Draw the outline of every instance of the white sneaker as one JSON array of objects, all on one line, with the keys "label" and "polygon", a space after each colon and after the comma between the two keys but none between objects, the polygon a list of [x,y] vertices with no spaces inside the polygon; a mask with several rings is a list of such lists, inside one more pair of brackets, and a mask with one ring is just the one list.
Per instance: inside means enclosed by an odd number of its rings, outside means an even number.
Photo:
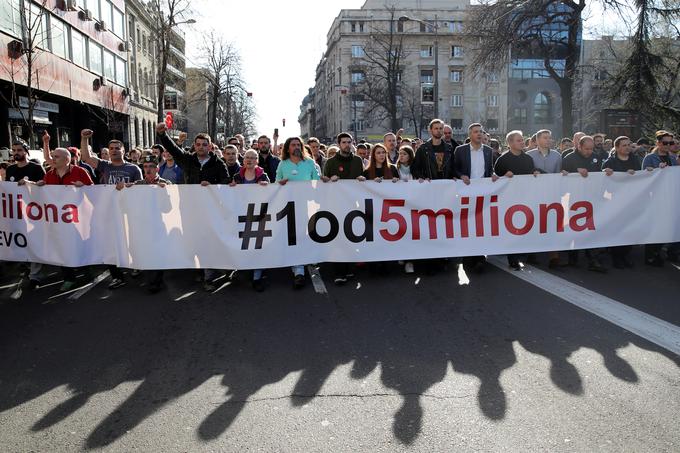
[{"label": "white sneaker", "polygon": [[410,274],[414,273],[414,266],[412,262],[406,262],[406,263],[404,267],[405,273]]}]

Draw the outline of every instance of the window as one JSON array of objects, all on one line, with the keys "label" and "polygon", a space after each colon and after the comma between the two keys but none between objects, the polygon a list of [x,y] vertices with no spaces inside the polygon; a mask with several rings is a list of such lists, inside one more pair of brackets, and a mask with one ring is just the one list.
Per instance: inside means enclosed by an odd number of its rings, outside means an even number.
[{"label": "window", "polygon": [[487,96],[487,106],[492,107],[497,107],[498,105],[498,96],[496,95],[491,95]]},{"label": "window", "polygon": [[356,122],[352,122],[351,125],[351,130],[354,131],[361,132],[359,131],[364,131],[366,126],[365,121],[362,119],[357,119]]},{"label": "window", "polygon": [[100,7],[99,0],[86,0],[86,8],[92,12],[93,17],[97,19],[102,20],[101,11]]},{"label": "window", "polygon": [[551,120],[551,104],[550,99],[548,94],[542,92],[538,93],[534,99],[534,123],[549,123]]},{"label": "window", "polygon": [[498,130],[498,119],[487,119],[485,123],[486,128],[493,131]]},{"label": "window", "polygon": [[491,72],[486,75],[486,79],[488,83],[497,83],[498,81],[498,74],[495,72]]},{"label": "window", "polygon": [[462,80],[462,71],[460,70],[451,70],[450,73],[450,81],[453,82],[461,82]]},{"label": "window", "polygon": [[359,71],[352,71],[351,74],[351,84],[354,85],[361,83],[364,79],[365,76],[363,72]]},{"label": "window", "polygon": [[461,33],[463,30],[463,22],[454,20],[455,21],[450,21],[448,24],[449,31],[453,33]]},{"label": "window", "polygon": [[147,51],[147,37],[145,33],[142,33],[142,51],[145,55]]},{"label": "window", "polygon": [[98,74],[102,74],[102,48],[97,44],[93,41],[89,41],[88,49],[89,65],[89,69],[93,72]]},{"label": "window", "polygon": [[136,38],[137,43],[137,47],[138,51],[141,51],[141,33],[139,27],[136,31],[137,39]]},{"label": "window", "polygon": [[50,30],[51,38],[52,52],[57,55],[63,58],[69,58],[68,32],[68,28],[65,23],[52,17]]},{"label": "window", "polygon": [[352,57],[355,58],[360,58],[365,56],[365,53],[363,47],[359,45],[352,45]]},{"label": "window", "polygon": [[399,82],[403,81],[402,80],[402,71],[400,70],[396,72],[396,80]]},{"label": "window", "polygon": [[87,67],[87,41],[84,35],[72,28],[71,31],[71,58],[74,64],[83,67]]},{"label": "window", "polygon": [[85,0],[76,0],[76,3],[78,7],[82,9],[86,9],[86,7]]},{"label": "window", "polygon": [[359,24],[359,32],[362,33],[364,32],[364,24],[365,23],[361,22]]},{"label": "window", "polygon": [[525,108],[516,108],[515,107],[513,116],[516,123],[523,125],[527,124],[527,109]]},{"label": "window", "polygon": [[398,20],[397,25],[397,32],[401,32],[400,33],[404,32],[404,21],[400,20]]},{"label": "window", "polygon": [[421,46],[420,51],[420,57],[423,58],[429,58],[433,57],[433,46]]},{"label": "window", "polygon": [[49,44],[47,32],[48,29],[47,20],[48,13],[37,5],[26,2],[25,5],[25,22],[30,28],[30,45],[33,47],[37,47],[45,49],[49,49]]},{"label": "window", "polygon": [[[550,77],[549,73],[546,68],[544,60],[539,59],[519,59],[511,61],[510,74],[511,78],[516,79],[546,78]],[[565,64],[565,60],[550,60],[550,65],[560,76],[564,76]]]},{"label": "window", "polygon": [[123,86],[127,86],[126,73],[126,61],[116,56],[115,61],[115,79],[116,83]]},{"label": "window", "polygon": [[365,102],[363,96],[364,95],[352,95],[352,107],[357,109],[361,109],[365,106]]},{"label": "window", "polygon": [[426,21],[420,22],[420,32],[425,33],[433,33],[434,31],[434,21],[430,20]]},{"label": "window", "polygon": [[428,84],[432,84],[434,81],[434,76],[433,71],[432,69],[429,69],[425,70],[421,70],[420,73],[420,80],[421,84],[427,83]]},{"label": "window", "polygon": [[103,60],[104,74],[106,78],[114,82],[116,78],[115,67],[115,58],[113,54],[107,50],[103,50]]},{"label": "window", "polygon": [[352,22],[350,28],[352,33],[356,32],[356,23],[354,22]]},{"label": "window", "polygon": [[452,46],[451,49],[451,57],[454,58],[459,58],[463,57],[463,48],[460,46]]},{"label": "window", "polygon": [[458,131],[463,129],[463,119],[461,118],[455,118],[451,119],[451,126],[454,131]]},{"label": "window", "polygon": [[113,9],[112,22],[112,26],[111,28],[114,34],[115,34],[122,39],[126,38],[125,37],[125,32],[124,30],[125,26],[124,17],[123,13],[114,7]]},{"label": "window", "polygon": [[4,0],[0,2],[0,29],[18,37],[21,32],[20,5],[20,0]]},{"label": "window", "polygon": [[450,106],[453,107],[462,107],[463,105],[463,95],[455,94],[451,96]]},{"label": "window", "polygon": [[167,90],[164,94],[164,109],[167,110],[177,110],[178,108],[178,96],[177,92],[167,92]]},{"label": "window", "polygon": [[101,21],[106,23],[108,29],[112,30],[113,28],[112,13],[113,7],[110,2],[106,0],[102,0],[101,5],[102,3],[101,14]]}]

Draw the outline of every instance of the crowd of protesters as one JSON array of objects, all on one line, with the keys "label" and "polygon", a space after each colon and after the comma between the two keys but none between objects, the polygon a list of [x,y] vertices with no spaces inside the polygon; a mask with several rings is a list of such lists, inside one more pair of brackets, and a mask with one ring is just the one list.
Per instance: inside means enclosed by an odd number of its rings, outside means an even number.
[{"label": "crowd of protesters", "polygon": [[[453,129],[437,118],[428,125],[430,138],[426,141],[404,137],[403,130],[385,133],[382,143],[356,142],[348,132],[337,134],[336,143],[326,145],[313,136],[305,141],[292,136],[279,145],[277,131],[270,140],[265,134],[249,143],[241,133],[228,138],[223,148],[218,147],[206,133],[197,134],[190,146],[185,148],[186,132],[173,139],[169,136],[164,122],[156,126],[158,143],[146,150],[132,149],[127,152],[122,141],[112,140],[97,153],[91,148],[92,130],[82,130],[80,147],[49,149],[50,137],[46,132],[43,137],[43,165],[30,159],[28,145],[20,140],[12,144],[9,162],[0,162],[0,180],[40,186],[50,184],[81,186],[95,184],[115,185],[118,190],[141,184],[163,188],[171,184],[225,185],[250,184],[265,186],[271,183],[283,185],[290,181],[311,181],[335,182],[341,179],[421,183],[432,180],[459,180],[466,184],[477,178],[511,178],[515,175],[537,175],[545,173],[577,173],[586,178],[590,172],[604,172],[607,176],[617,172],[633,172],[679,165],[679,144],[671,132],[657,130],[653,141],[643,137],[636,141],[624,136],[609,139],[603,134],[586,135],[583,131],[555,142],[549,130],[540,130],[527,139],[520,130],[510,131],[503,140],[493,139],[479,123],[470,124],[465,142],[459,145],[453,137]],[[583,251],[590,271],[607,273],[603,258],[609,254],[613,266],[618,269],[632,268],[631,245]],[[653,244],[645,246],[645,264],[662,267],[665,260],[676,262],[680,259],[680,244]],[[399,262],[406,273],[414,273],[416,264],[429,273],[437,272],[448,260],[442,259]],[[566,252],[567,262],[562,262],[560,250],[548,253],[548,267],[578,266],[579,250]],[[355,265],[347,263],[334,263],[334,282],[340,286],[353,277]],[[146,288],[154,294],[163,288],[163,271],[146,271]],[[470,256],[460,259],[468,271],[481,272],[485,269],[486,256]],[[41,285],[41,264],[33,263],[26,271],[26,280],[30,289]],[[204,269],[200,276],[205,291],[213,291],[221,270]],[[126,284],[126,274],[115,266],[109,266],[110,277],[109,288],[116,289]],[[536,254],[507,256],[508,266],[520,270],[523,261],[534,264],[538,262]],[[300,289],[306,284],[305,264],[292,266],[293,288]],[[76,284],[76,269],[64,267],[62,291],[70,291]],[[252,286],[257,291],[265,290],[265,269],[252,271]],[[141,273],[130,269],[129,276],[136,277]]]}]

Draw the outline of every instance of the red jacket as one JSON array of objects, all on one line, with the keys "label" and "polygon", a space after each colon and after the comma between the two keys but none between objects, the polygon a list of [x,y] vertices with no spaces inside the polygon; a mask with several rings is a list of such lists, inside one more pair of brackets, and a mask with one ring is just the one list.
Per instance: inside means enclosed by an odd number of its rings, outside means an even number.
[{"label": "red jacket", "polygon": [[73,182],[80,181],[85,185],[92,185],[93,181],[87,171],[77,166],[69,165],[67,172],[61,178],[57,173],[55,169],[49,170],[43,179],[47,185],[73,185]]}]

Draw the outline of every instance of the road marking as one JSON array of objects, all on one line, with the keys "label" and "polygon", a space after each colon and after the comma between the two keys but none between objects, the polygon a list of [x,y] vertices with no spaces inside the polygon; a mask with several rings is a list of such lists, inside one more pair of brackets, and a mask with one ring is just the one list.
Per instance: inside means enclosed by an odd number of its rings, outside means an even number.
[{"label": "road marking", "polygon": [[320,273],[318,267],[311,264],[307,266],[310,277],[315,290],[318,294],[327,295],[327,290]]},{"label": "road marking", "polygon": [[88,292],[109,276],[110,274],[108,270],[106,270],[96,277],[91,283],[75,292],[68,297],[69,300],[78,300],[80,297]]},{"label": "road marking", "polygon": [[488,257],[489,262],[495,266],[582,309],[587,311],[641,337],[680,356],[680,327],[674,325],[600,294],[587,289],[529,265],[525,265],[524,270],[518,271],[509,268],[502,257]]}]

